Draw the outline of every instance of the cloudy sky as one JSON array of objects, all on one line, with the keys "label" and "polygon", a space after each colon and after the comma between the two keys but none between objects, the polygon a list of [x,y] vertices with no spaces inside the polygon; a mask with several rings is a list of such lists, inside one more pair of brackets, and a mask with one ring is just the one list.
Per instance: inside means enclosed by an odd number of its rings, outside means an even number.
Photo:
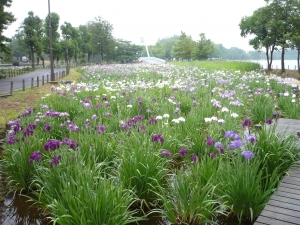
[{"label": "cloudy sky", "polygon": [[[113,37],[130,41],[136,44],[141,44],[141,38],[142,36],[148,45],[154,45],[159,38],[170,37],[174,35],[180,35],[181,30],[188,35],[191,35],[194,40],[199,40],[199,34],[204,33],[208,39],[217,44],[223,44],[226,48],[237,47],[246,50],[254,50],[248,44],[248,39],[240,37],[240,30],[238,25],[242,17],[252,15],[253,11],[265,5],[264,0],[160,0],[86,0],[82,1],[70,0],[50,0],[50,8],[51,12],[56,12],[60,17],[60,23],[69,22],[75,27],[83,25],[99,16],[113,25]],[[5,10],[12,12],[17,19],[3,34],[9,37],[13,36],[24,19],[28,16],[28,12],[31,11],[42,19],[45,19],[48,13],[48,0],[12,0],[12,6]]]}]

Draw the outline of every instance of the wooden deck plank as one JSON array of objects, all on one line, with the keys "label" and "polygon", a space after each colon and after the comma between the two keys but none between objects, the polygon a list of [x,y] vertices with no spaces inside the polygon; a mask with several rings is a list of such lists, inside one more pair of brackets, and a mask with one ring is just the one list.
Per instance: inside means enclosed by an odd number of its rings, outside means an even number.
[{"label": "wooden deck plank", "polygon": [[278,201],[271,199],[270,199],[268,203],[268,205],[275,206],[281,208],[289,209],[291,210],[298,211],[300,215],[300,209],[299,205],[296,205],[292,204],[279,201]]},{"label": "wooden deck plank", "polygon": [[[300,161],[299,161],[290,168],[282,180],[279,186],[260,215],[255,222],[254,225],[261,225],[265,224],[274,225],[300,225]],[[297,120],[281,118],[278,121],[275,132],[281,135],[287,135],[292,134],[296,135],[299,130],[300,124],[300,120]],[[300,147],[300,141],[296,140],[296,145]]]},{"label": "wooden deck plank", "polygon": [[300,190],[300,187],[297,185],[287,183],[283,183],[283,182],[279,185],[282,187],[290,188],[291,189]]},{"label": "wooden deck plank", "polygon": [[300,196],[295,194],[288,193],[282,192],[276,192],[275,195],[284,197],[294,199],[299,201],[300,200]]},{"label": "wooden deck plank", "polygon": [[287,183],[298,185],[300,185],[300,181],[297,181],[290,178],[284,177],[282,181],[282,182]]},{"label": "wooden deck plank", "polygon": [[[260,215],[257,219],[255,223],[253,224],[256,225],[257,225],[257,222],[260,223],[271,225],[295,225],[296,223],[287,222],[276,218],[272,217],[272,215],[268,216],[264,216]],[[297,225],[299,225],[298,223]]]},{"label": "wooden deck plank", "polygon": [[261,214],[258,218],[257,220],[258,222],[262,221],[260,219],[261,216],[267,217],[272,220],[271,225],[276,224],[273,221],[273,220],[277,220],[282,222],[277,224],[283,224],[281,223],[285,222],[293,224],[299,225],[300,220],[299,219],[299,218],[288,215],[282,214],[280,213],[267,210],[264,209]]},{"label": "wooden deck plank", "polygon": [[300,207],[300,201],[295,199],[289,198],[284,197],[276,195],[273,195],[270,200],[274,200],[279,201],[284,203],[288,203],[294,205],[296,205]]},{"label": "wooden deck plank", "polygon": [[[300,214],[299,211],[295,211],[290,209],[284,208],[279,207],[267,204],[264,209],[264,211],[269,211],[275,213],[289,216],[294,217],[299,220],[298,221],[299,223],[300,219],[299,221],[300,218]],[[263,211],[262,214],[263,215],[264,215]]]},{"label": "wooden deck plank", "polygon": [[285,187],[284,187],[280,185],[277,190],[278,191],[287,192],[285,193],[290,193],[298,195],[300,195],[300,189],[292,189]]}]

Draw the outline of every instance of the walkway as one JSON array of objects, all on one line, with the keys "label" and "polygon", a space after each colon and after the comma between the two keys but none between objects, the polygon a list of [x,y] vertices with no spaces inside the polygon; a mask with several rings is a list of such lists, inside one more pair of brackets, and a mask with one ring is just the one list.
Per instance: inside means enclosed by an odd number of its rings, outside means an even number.
[{"label": "walkway", "polygon": [[[34,78],[34,86],[38,85],[37,84],[37,79],[35,78],[39,77],[39,81],[41,85],[42,79],[43,74],[44,76],[44,80],[46,84],[46,77],[48,73],[49,75],[49,81],[50,79],[50,69],[40,69],[26,74],[25,74],[17,76],[4,79],[0,79],[0,95],[4,93],[9,93],[10,91],[11,83],[13,80],[13,91],[14,91],[22,89],[22,85],[23,85],[22,81],[24,78],[25,84],[25,88],[27,88],[31,86],[31,79]],[[58,73],[63,71],[66,69],[64,68],[55,68],[54,71],[54,73]]]},{"label": "walkway", "polygon": [[[296,166],[296,165],[290,168],[287,174],[283,179],[280,184],[276,192],[275,192],[254,224],[255,225],[300,225],[300,165]],[[278,124],[276,128],[276,132],[284,134],[295,134],[300,131],[300,120],[285,119],[281,118],[278,120]]]}]

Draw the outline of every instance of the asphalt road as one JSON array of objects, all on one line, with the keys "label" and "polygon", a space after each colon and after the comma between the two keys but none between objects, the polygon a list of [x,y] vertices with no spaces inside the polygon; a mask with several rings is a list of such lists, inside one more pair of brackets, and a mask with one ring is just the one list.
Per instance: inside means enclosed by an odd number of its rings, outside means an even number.
[{"label": "asphalt road", "polygon": [[[39,77],[39,85],[43,84],[42,83],[42,76],[44,76],[44,81],[46,84],[47,80],[47,73],[49,76],[49,82],[50,80],[50,70],[49,68],[47,69],[41,69],[25,74],[14,77],[12,77],[4,79],[0,79],[0,94],[10,93],[11,83],[13,80],[13,91],[21,90],[22,88],[22,82],[24,79],[25,83],[25,88],[31,87],[31,81],[33,77],[34,79],[34,86],[37,86],[37,77]],[[55,68],[54,71],[54,73],[58,73],[65,70],[65,68]]]}]

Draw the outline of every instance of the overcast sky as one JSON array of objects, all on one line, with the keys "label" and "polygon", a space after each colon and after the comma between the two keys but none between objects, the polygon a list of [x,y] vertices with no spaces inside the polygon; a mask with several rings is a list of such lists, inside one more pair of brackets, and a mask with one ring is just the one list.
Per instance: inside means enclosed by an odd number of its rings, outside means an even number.
[{"label": "overcast sky", "polygon": [[[254,50],[248,43],[248,39],[240,37],[240,30],[238,24],[243,16],[251,16],[255,10],[265,5],[264,0],[159,0],[74,0],[50,0],[50,8],[51,12],[56,12],[60,17],[60,23],[69,22],[75,27],[83,25],[99,16],[113,25],[113,37],[126,40],[136,44],[141,44],[141,37],[143,37],[147,44],[151,45],[155,44],[158,39],[179,35],[181,31],[192,36],[193,40],[199,40],[199,34],[204,33],[208,39],[227,48],[236,47],[246,50]],[[4,35],[10,37],[14,35],[16,30],[27,16],[29,11],[33,11],[35,15],[39,16],[41,19],[45,19],[48,13],[48,0],[12,0],[12,6],[5,10],[12,12],[15,16],[18,19],[4,31]]]}]

